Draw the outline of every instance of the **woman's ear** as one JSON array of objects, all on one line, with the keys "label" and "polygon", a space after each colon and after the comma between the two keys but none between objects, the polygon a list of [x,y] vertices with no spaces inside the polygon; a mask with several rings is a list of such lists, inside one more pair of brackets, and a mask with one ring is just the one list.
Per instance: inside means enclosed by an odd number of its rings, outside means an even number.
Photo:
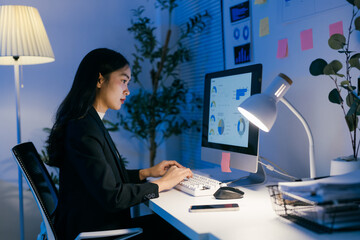
[{"label": "woman's ear", "polygon": [[99,75],[97,83],[97,88],[101,88],[102,85],[104,81],[104,78],[100,72]]}]

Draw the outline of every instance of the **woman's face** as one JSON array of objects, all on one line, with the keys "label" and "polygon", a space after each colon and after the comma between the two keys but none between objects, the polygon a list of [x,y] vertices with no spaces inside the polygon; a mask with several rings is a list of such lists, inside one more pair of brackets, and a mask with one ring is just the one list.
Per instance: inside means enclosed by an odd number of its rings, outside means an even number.
[{"label": "woman's face", "polygon": [[94,104],[95,109],[99,112],[105,113],[109,108],[115,110],[119,110],[126,99],[126,98],[130,93],[128,89],[128,84],[131,78],[131,71],[129,65],[122,68],[111,73],[107,82],[104,77],[99,73],[99,80],[97,84],[97,89],[96,96]]}]

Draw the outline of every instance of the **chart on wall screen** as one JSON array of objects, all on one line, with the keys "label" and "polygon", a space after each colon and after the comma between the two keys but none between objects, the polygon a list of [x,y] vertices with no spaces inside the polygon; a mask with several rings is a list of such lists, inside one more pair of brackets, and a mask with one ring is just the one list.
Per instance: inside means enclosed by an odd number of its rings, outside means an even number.
[{"label": "chart on wall screen", "polygon": [[252,59],[252,46],[251,42],[252,37],[251,24],[251,13],[250,9],[251,1],[247,0],[222,0],[222,4],[223,30],[224,52],[225,65],[225,69],[229,69],[237,67],[243,63],[250,62]]}]

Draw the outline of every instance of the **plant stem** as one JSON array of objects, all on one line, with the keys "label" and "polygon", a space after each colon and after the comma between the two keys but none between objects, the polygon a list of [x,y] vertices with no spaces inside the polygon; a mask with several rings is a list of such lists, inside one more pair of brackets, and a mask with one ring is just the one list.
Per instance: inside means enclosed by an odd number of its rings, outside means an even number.
[{"label": "plant stem", "polygon": [[[355,5],[353,8],[352,14],[353,12],[352,17],[350,21],[348,32],[347,42],[345,46],[345,50],[346,62],[345,60],[346,66],[346,79],[349,83],[350,87],[350,89],[352,89],[352,85],[350,72],[350,68],[351,68],[349,63],[350,57],[350,50],[349,52],[350,46],[350,38],[352,31],[352,26],[355,16],[358,13],[356,12],[355,14]],[[354,159],[358,158],[357,157],[357,148],[356,144],[357,132],[357,127],[355,127],[352,139],[352,146]],[[353,125],[356,126],[357,126],[357,118],[356,114],[357,108],[356,110],[352,117]]]},{"label": "plant stem", "polygon": [[[341,90],[340,92],[340,90],[337,82],[337,78],[334,79],[330,74],[330,78],[334,81],[335,85],[336,88],[340,95]],[[343,101],[341,101],[340,104],[341,107],[344,115],[344,117],[346,117],[346,113],[345,109],[343,105]],[[352,136],[351,131],[349,131],[350,136],[352,144],[352,146],[355,146],[353,145],[357,143],[354,142],[353,135]],[[354,150],[354,147],[353,148]]]}]

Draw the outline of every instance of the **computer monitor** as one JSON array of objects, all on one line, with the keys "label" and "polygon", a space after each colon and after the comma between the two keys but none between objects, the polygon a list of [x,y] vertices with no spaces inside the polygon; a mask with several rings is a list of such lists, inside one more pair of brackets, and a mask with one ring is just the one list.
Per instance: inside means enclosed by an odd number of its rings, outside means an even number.
[{"label": "computer monitor", "polygon": [[245,99],[254,94],[261,92],[262,68],[262,64],[256,64],[207,74],[205,75],[204,95],[202,138],[201,155],[201,159],[204,161],[221,165],[222,157],[230,154],[230,168],[242,170],[255,174],[258,170],[259,131],[260,130],[239,113],[237,108]]}]

